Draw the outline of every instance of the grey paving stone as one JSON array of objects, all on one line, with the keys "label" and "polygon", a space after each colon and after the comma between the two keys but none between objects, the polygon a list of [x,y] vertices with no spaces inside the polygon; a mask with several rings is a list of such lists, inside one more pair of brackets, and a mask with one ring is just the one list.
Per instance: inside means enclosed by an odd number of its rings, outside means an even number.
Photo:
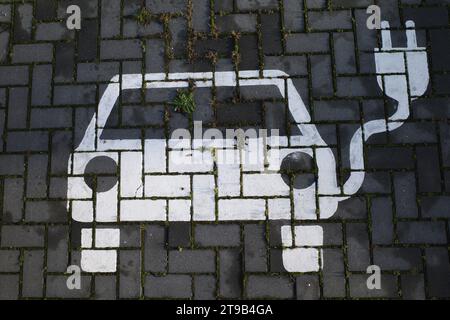
[{"label": "grey paving stone", "polygon": [[19,272],[20,266],[20,254],[19,250],[2,250],[4,249],[0,250],[0,272]]},{"label": "grey paving stone", "polygon": [[203,273],[214,272],[216,267],[215,258],[215,252],[212,250],[190,250],[184,249],[180,251],[178,250],[169,251],[169,272],[174,273]]},{"label": "grey paving stone", "polygon": [[44,250],[39,250],[37,251],[26,251],[24,254],[23,271],[23,275],[22,296],[29,298],[39,298],[43,297],[44,281]]},{"label": "grey paving stone", "polygon": [[219,255],[220,270],[219,279],[219,296],[225,298],[237,298],[241,296],[242,289],[241,266],[241,262],[239,250],[235,249],[223,249],[225,250],[220,250]]},{"label": "grey paving stone", "polygon": [[105,62],[103,63],[79,63],[77,66],[77,78],[78,82],[92,82],[109,81],[115,76],[119,74],[119,63],[115,62]]},{"label": "grey paving stone", "polygon": [[309,27],[313,30],[319,30],[342,29],[352,29],[352,15],[350,10],[339,10],[334,12],[323,11],[319,12],[313,11],[308,14],[308,23]]},{"label": "grey paving stone", "polygon": [[422,270],[422,254],[420,249],[416,248],[374,248],[373,253],[374,264],[379,266],[383,271],[398,270],[412,270],[417,272]]},{"label": "grey paving stone", "polygon": [[25,41],[31,40],[32,23],[33,15],[33,5],[28,3],[29,4],[24,4],[16,6],[15,5],[14,24],[14,39],[16,42]]},{"label": "grey paving stone", "polygon": [[296,291],[298,300],[319,300],[320,296],[319,280],[317,276],[311,275],[302,275],[296,277]]},{"label": "grey paving stone", "polygon": [[169,13],[184,12],[186,9],[186,0],[171,0],[167,1],[161,0],[146,0],[146,6],[151,12],[158,13]]},{"label": "grey paving stone", "polygon": [[117,277],[108,275],[104,276],[100,275],[95,277],[95,299],[100,300],[114,300],[116,297],[116,278]]},{"label": "grey paving stone", "polygon": [[146,25],[139,24],[134,18],[130,19],[124,19],[124,23],[123,32],[124,37],[136,37],[155,36],[163,33],[164,31],[163,24],[159,21],[152,21]]},{"label": "grey paving stone", "polygon": [[48,164],[48,155],[33,155],[28,157],[27,178],[27,198],[43,198],[46,196],[47,184],[46,179]]},{"label": "grey paving stone", "polygon": [[9,85],[7,86],[22,85],[27,85],[29,81],[29,75],[28,77],[29,67],[27,66],[0,66],[0,85],[2,86]]},{"label": "grey paving stone", "polygon": [[409,300],[425,300],[425,288],[424,279],[423,275],[401,275],[402,294],[403,298]]},{"label": "grey paving stone", "polygon": [[189,247],[191,243],[191,227],[190,223],[180,222],[174,222],[169,226],[168,231],[168,242],[169,246],[174,248],[183,247]]},{"label": "grey paving stone", "polygon": [[[83,17],[88,18],[93,18],[97,17],[98,11],[98,6],[99,2],[97,1],[85,0],[80,0],[77,2],[80,7],[82,14],[83,12]],[[60,18],[66,17],[66,11],[68,6],[72,4],[71,0],[62,0],[58,2],[57,15],[57,17]]]},{"label": "grey paving stone", "polygon": [[6,275],[2,274],[1,276],[0,274],[0,281],[2,284],[0,287],[0,299],[3,300],[17,300],[19,296],[19,275]]},{"label": "grey paving stone", "polygon": [[120,21],[121,9],[121,0],[101,0],[101,34],[102,38],[112,38],[120,35],[121,29],[120,31],[121,25]]},{"label": "grey paving stone", "polygon": [[252,224],[250,225],[245,225],[244,230],[244,246],[245,254],[244,258],[245,264],[245,272],[267,272],[267,254],[265,226],[264,224]]},{"label": "grey paving stone", "polygon": [[372,199],[371,203],[371,207],[372,231],[372,243],[381,245],[382,244],[392,244],[394,241],[394,227],[393,223],[392,202],[391,198],[387,197],[382,198],[376,198]]},{"label": "grey paving stone", "polygon": [[[55,46],[55,68],[54,70],[55,74],[54,78],[55,82],[67,83],[73,81],[74,70],[75,48],[74,43],[57,43]],[[56,89],[54,86],[54,91]]]},{"label": "grey paving stone", "polygon": [[415,221],[410,222],[397,222],[397,232],[400,243],[420,244],[424,243],[433,244],[444,244],[447,242],[446,235],[445,224],[441,222]]},{"label": "grey paving stone", "polygon": [[246,293],[247,297],[251,299],[271,298],[272,299],[290,299],[294,297],[294,283],[289,277],[285,276],[265,276],[251,275],[247,278]]},{"label": "grey paving stone", "polygon": [[198,32],[207,32],[209,31],[210,9],[210,1],[206,0],[198,0],[193,2],[193,11],[192,15],[193,25],[193,29]]},{"label": "grey paving stone", "polygon": [[21,63],[44,62],[51,62],[53,58],[53,45],[48,43],[44,43],[42,44],[34,44],[14,45],[13,50],[13,56],[12,63]]},{"label": "grey paving stone", "polygon": [[145,230],[145,252],[144,250],[145,257],[145,270],[152,272],[162,272],[166,271],[166,267],[168,258],[167,256],[167,252],[165,248],[166,238],[164,227],[160,226],[147,226]]},{"label": "grey paving stone", "polygon": [[52,108],[40,108],[38,109],[32,109],[30,116],[30,128],[34,129],[55,128],[64,128],[72,126],[72,108],[60,108],[56,109]]},{"label": "grey paving stone", "polygon": [[355,55],[354,34],[351,32],[344,32],[342,33],[334,33],[333,35],[336,71],[340,74],[344,74],[356,73],[356,59]]},{"label": "grey paving stone", "polygon": [[184,56],[187,52],[187,20],[183,18],[175,18],[170,20],[169,25],[169,30],[171,37],[171,48],[172,54],[176,57]]},{"label": "grey paving stone", "polygon": [[0,22],[10,22],[11,20],[11,15],[12,11],[11,9],[11,5],[7,4],[4,4],[0,5],[0,10],[2,13],[2,17],[0,18]]},{"label": "grey paving stone", "polygon": [[7,151],[14,152],[34,151],[39,152],[48,151],[48,140],[49,142],[48,132],[44,131],[16,131],[14,132],[9,132],[7,138]]},{"label": "grey paving stone", "polygon": [[416,150],[416,154],[418,174],[418,186],[419,192],[441,192],[441,176],[439,166],[439,156],[436,147],[418,147]]},{"label": "grey paving stone", "polygon": [[354,197],[344,201],[339,205],[335,215],[331,219],[363,219],[367,217],[367,203],[365,198],[361,197]]},{"label": "grey paving stone", "polygon": [[52,133],[51,140],[52,147],[51,158],[51,166],[50,170],[52,174],[67,174],[67,162],[69,158],[69,154],[72,150],[71,151],[72,138],[73,136],[71,132],[63,131],[56,131]]},{"label": "grey paving stone", "polygon": [[[327,55],[317,55],[310,58],[311,67],[312,89],[312,94],[316,97],[321,97],[332,96],[334,93],[332,78],[331,69],[332,71],[331,57]],[[353,109],[351,105],[346,107],[350,110],[346,114],[354,114],[352,111]],[[339,116],[345,118],[344,112],[346,111],[342,110],[343,114]],[[311,39],[311,41],[317,41],[312,39]],[[324,120],[322,119],[316,119],[319,120]],[[317,116],[320,117],[320,114]]]},{"label": "grey paving stone", "polygon": [[367,225],[362,223],[350,223],[346,225],[346,232],[348,251],[348,266],[349,270],[356,271],[365,271],[368,266],[371,265],[370,260],[369,243]]},{"label": "grey paving stone", "polygon": [[68,217],[67,214],[67,206],[65,201],[48,201],[44,200],[42,201],[27,201],[25,211],[25,220],[28,222],[67,222]]},{"label": "grey paving stone", "polygon": [[342,298],[346,296],[346,286],[344,258],[343,251],[340,249],[323,249],[323,296],[326,298]]},{"label": "grey paving stone", "polygon": [[120,260],[119,293],[119,298],[133,298],[135,299],[141,297],[141,272],[140,274],[141,266],[141,254],[140,250],[120,250]]},{"label": "grey paving stone", "polygon": [[331,274],[333,275],[324,275],[323,280],[323,296],[326,298],[345,298],[346,294],[345,283],[345,277],[342,275],[337,275]]},{"label": "grey paving stone", "polygon": [[264,64],[265,68],[269,69],[273,69],[280,70],[285,72],[291,76],[297,76],[304,75],[308,74],[307,65],[307,60],[305,56],[265,56],[264,60]]},{"label": "grey paving stone", "polygon": [[378,97],[381,95],[381,91],[374,84],[373,79],[367,76],[355,76],[353,77],[338,77],[336,81],[337,81],[337,95],[343,98],[366,97]]},{"label": "grey paving stone", "polygon": [[145,280],[145,296],[152,298],[176,298],[187,299],[192,297],[192,280],[190,276],[186,275],[168,275],[166,276],[147,276]]},{"label": "grey paving stone", "polygon": [[[410,169],[414,167],[413,160],[413,153],[411,148],[405,147],[388,147],[390,148],[382,147],[370,147],[367,152],[368,162],[368,168],[381,169]],[[389,155],[389,161],[386,161],[386,156]]]},{"label": "grey paving stone", "polygon": [[7,126],[8,124],[8,129],[22,129],[26,128],[27,115],[28,107],[28,88],[16,87],[18,88],[11,88],[9,91],[8,119]]},{"label": "grey paving stone", "polygon": [[55,18],[56,16],[57,3],[55,1],[37,0],[36,0],[35,13],[35,15],[36,19],[41,20],[49,20]]},{"label": "grey paving stone", "polygon": [[125,225],[120,228],[121,233],[120,244],[121,247],[132,247],[136,248],[141,246],[141,230],[139,225]]},{"label": "grey paving stone", "polygon": [[286,46],[287,52],[292,53],[306,53],[329,52],[329,38],[328,34],[322,33],[316,33],[306,34],[300,33],[298,34],[292,34],[287,36],[286,41]]},{"label": "grey paving stone", "polygon": [[234,31],[245,32],[256,32],[256,23],[257,25],[256,15],[240,14],[230,14],[232,15],[220,16],[216,16],[216,23],[217,27],[220,32],[230,32]]},{"label": "grey paving stone", "polygon": [[[316,101],[314,104],[314,116],[317,121],[354,121],[360,119],[359,104],[355,101],[328,100],[326,101]],[[318,85],[319,88],[323,86]]]},{"label": "grey paving stone", "polygon": [[24,161],[25,157],[23,155],[1,154],[0,155],[0,175],[16,175],[21,176],[24,172]]},{"label": "grey paving stone", "polygon": [[47,261],[46,263],[48,272],[65,272],[69,264],[69,226],[48,226],[47,253]]},{"label": "grey paving stone", "polygon": [[80,289],[74,289],[70,290],[67,286],[67,276],[63,275],[47,275],[46,286],[46,297],[51,298],[63,298],[67,299],[84,298],[90,298],[90,285],[91,277],[83,275],[81,277],[81,284]]},{"label": "grey paving stone", "polygon": [[199,276],[194,276],[194,299],[199,300],[214,300],[216,295],[216,280],[214,276],[210,275],[197,275]]},{"label": "grey paving stone", "polygon": [[5,31],[0,34],[0,61],[3,62],[8,58],[8,53],[10,37],[10,33]]},{"label": "grey paving stone", "polygon": [[413,173],[409,172],[398,172],[394,174],[394,185],[396,213],[396,217],[411,217],[413,218],[418,216],[418,211],[416,197],[416,193],[415,178]]},{"label": "grey paving stone", "polygon": [[289,30],[293,32],[301,32],[305,30],[305,25],[304,27],[305,22],[304,17],[305,12],[304,9],[304,2],[300,1],[292,0],[283,0],[283,9],[284,21],[285,27]]},{"label": "grey paving stone", "polygon": [[44,240],[45,230],[43,226],[35,226],[7,225],[3,225],[1,231],[1,243],[2,247],[43,247],[44,245]]},{"label": "grey paving stone", "polygon": [[96,91],[96,86],[92,85],[65,85],[63,86],[55,86],[54,89],[53,103],[56,105],[74,105],[91,104],[95,103]]},{"label": "grey paving stone", "polygon": [[225,247],[232,246],[240,246],[240,229],[239,225],[235,224],[229,225],[208,225],[196,224],[195,229],[195,243],[200,246],[203,246],[207,247],[212,246],[221,246]]},{"label": "grey paving stone", "polygon": [[428,294],[432,297],[446,298],[450,297],[450,268],[448,252],[447,248],[425,248],[425,254],[427,270]]},{"label": "grey paving stone", "polygon": [[83,26],[79,33],[78,44],[78,58],[81,60],[94,60],[97,56],[97,45],[98,39],[97,39],[99,31],[98,22],[97,20],[83,20]]},{"label": "grey paving stone", "polygon": [[38,65],[33,67],[33,71],[31,105],[34,106],[43,106],[50,105],[51,101],[52,87],[51,88],[52,74],[53,70],[52,65]]},{"label": "grey paving stone", "polygon": [[446,196],[430,196],[428,197],[423,197],[420,202],[422,211],[422,215],[425,217],[438,218],[446,218],[450,217],[449,206],[450,202],[450,198]]},{"label": "grey paving stone", "polygon": [[7,223],[10,222],[19,222],[23,217],[23,209],[24,205],[23,201],[24,195],[24,180],[20,178],[10,178],[4,180],[4,187],[5,189],[3,197],[3,221]]},{"label": "grey paving stone", "polygon": [[137,58],[138,60],[142,55],[142,51],[141,44],[139,40],[134,39],[132,40],[105,40],[101,41],[100,46],[100,55],[101,59],[107,60],[111,59],[116,60]]},{"label": "grey paving stone", "polygon": [[256,35],[244,35],[239,39],[240,57],[240,61],[239,66],[240,70],[251,70],[258,69],[259,65],[259,61],[258,42]]},{"label": "grey paving stone", "polygon": [[275,0],[242,0],[237,3],[237,9],[240,10],[249,10],[251,11],[261,9],[277,9],[278,7],[278,2]]},{"label": "grey paving stone", "polygon": [[[387,194],[391,192],[391,178],[388,172],[384,172],[367,172],[365,176],[364,182],[360,190],[360,193],[365,194],[369,193],[376,194]],[[397,197],[394,199],[397,200]]]},{"label": "grey paving stone", "polygon": [[398,298],[397,277],[393,275],[381,275],[381,289],[368,289],[367,284],[367,280],[370,275],[361,275],[353,274],[355,275],[350,275],[349,280],[350,296],[354,298]]},{"label": "grey paving stone", "polygon": [[65,21],[63,22],[58,22],[40,23],[36,25],[35,39],[41,41],[56,41],[61,40],[68,41],[74,39],[74,35],[75,35],[74,31],[68,29]]}]

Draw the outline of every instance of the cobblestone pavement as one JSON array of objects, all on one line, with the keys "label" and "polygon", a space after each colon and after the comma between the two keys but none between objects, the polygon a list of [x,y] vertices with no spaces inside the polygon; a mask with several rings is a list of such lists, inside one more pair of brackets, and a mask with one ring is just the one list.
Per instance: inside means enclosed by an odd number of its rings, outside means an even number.
[{"label": "cobblestone pavement", "polygon": [[[425,299],[450,297],[450,19],[449,0],[50,0],[0,1],[0,282],[0,299],[53,298],[91,298],[96,299],[167,298],[218,299],[224,298],[327,299],[385,298]],[[407,20],[415,20],[419,45],[427,48],[431,82],[424,96],[412,103],[410,117],[400,129],[371,137],[364,146],[366,174],[363,186],[357,194],[340,203],[333,218],[316,221],[324,230],[323,267],[319,272],[288,273],[283,266],[280,229],[282,221],[178,222],[125,222],[120,224],[120,243],[117,272],[102,274],[82,273],[81,290],[69,290],[66,285],[68,265],[80,265],[80,224],[73,221],[67,207],[67,168],[70,154],[79,144],[109,81],[115,74],[192,72],[279,69],[289,74],[308,108],[314,123],[337,159],[339,185],[349,177],[349,147],[351,138],[361,124],[374,119],[386,119],[396,109],[396,103],[384,95],[377,83],[373,48],[380,47],[380,32],[366,28],[366,8],[373,4],[380,5],[383,20],[390,21],[394,46],[406,46],[404,25]],[[271,90],[244,90],[197,88],[195,94],[197,109],[191,116],[173,111],[174,90],[163,90],[151,95],[139,90],[124,93],[107,124],[114,128],[127,128],[132,135],[160,134],[162,138],[177,128],[192,128],[193,120],[201,120],[208,127],[258,127],[279,128],[283,135],[292,135],[295,130],[282,99],[273,97]],[[82,24],[79,32],[66,29],[66,9],[71,3],[81,6]],[[381,290],[369,290],[366,284],[370,264],[381,267]]]}]

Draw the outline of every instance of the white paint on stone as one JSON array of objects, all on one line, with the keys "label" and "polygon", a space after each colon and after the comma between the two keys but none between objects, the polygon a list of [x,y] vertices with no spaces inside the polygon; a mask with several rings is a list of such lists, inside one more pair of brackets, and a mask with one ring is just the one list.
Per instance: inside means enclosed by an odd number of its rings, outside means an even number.
[{"label": "white paint on stone", "polygon": [[283,180],[279,174],[243,174],[243,193],[244,197],[253,197],[276,196],[288,196],[290,192],[290,188]]},{"label": "white paint on stone", "polygon": [[81,250],[81,267],[83,271],[93,273],[105,273],[116,272],[117,260],[117,250]]},{"label": "white paint on stone", "polygon": [[118,192],[118,188],[117,183],[112,189],[106,192],[101,192],[96,194],[96,213],[95,217],[97,222],[117,222],[117,216],[118,198],[117,194]]},{"label": "white paint on stone", "polygon": [[[230,159],[240,159],[239,152],[238,150],[230,150],[226,149],[224,150],[217,150],[217,155],[218,159],[227,159],[225,160],[219,160],[217,165],[218,179],[218,193],[219,197],[234,196],[239,196],[241,187],[240,184],[240,164],[234,161],[230,161]],[[236,164],[223,164],[228,162],[234,163]]]},{"label": "white paint on stone", "polygon": [[265,220],[265,199],[222,199],[218,201],[218,209],[219,221],[242,220]]},{"label": "white paint on stone", "polygon": [[154,200],[146,199],[144,200],[122,200],[120,203],[120,221],[166,221],[166,206],[167,208],[166,200]]},{"label": "white paint on stone", "polygon": [[179,150],[169,151],[169,173],[198,173],[209,172],[213,171],[214,162],[211,150]]},{"label": "white paint on stone", "polygon": [[98,248],[115,248],[119,247],[120,243],[120,231],[119,229],[107,228],[98,228],[95,232],[95,247]]},{"label": "white paint on stone", "polygon": [[143,196],[143,190],[142,165],[143,161],[142,156],[142,152],[121,152],[120,171],[120,191],[121,197],[134,197],[139,198]]},{"label": "white paint on stone", "polygon": [[169,221],[191,221],[191,200],[177,199],[173,199],[175,200],[169,200],[169,208],[168,213]]},{"label": "white paint on stone", "polygon": [[68,177],[68,193],[67,195],[68,199],[92,199],[93,192],[86,184],[84,180],[84,177]]},{"label": "white paint on stone", "polygon": [[166,145],[167,145],[166,141],[162,139],[159,140],[153,139],[145,141],[144,152],[144,173],[166,173]]},{"label": "white paint on stone", "polygon": [[93,246],[93,234],[92,229],[82,229],[81,232],[81,247],[84,248],[92,248]]},{"label": "white paint on stone", "polygon": [[74,200],[73,202],[72,200],[72,218],[76,221],[86,223],[93,222],[94,220],[94,215],[93,202],[88,200],[84,201],[78,201]]},{"label": "white paint on stone", "polygon": [[274,199],[269,199],[268,202],[268,210],[269,220],[290,220],[291,218],[291,200],[288,198],[276,198]]},{"label": "white paint on stone", "polygon": [[190,196],[191,191],[190,182],[190,175],[145,175],[145,197],[185,197]]},{"label": "white paint on stone", "polygon": [[215,199],[215,183],[213,175],[193,175],[193,221],[216,221],[215,210],[216,206]]}]

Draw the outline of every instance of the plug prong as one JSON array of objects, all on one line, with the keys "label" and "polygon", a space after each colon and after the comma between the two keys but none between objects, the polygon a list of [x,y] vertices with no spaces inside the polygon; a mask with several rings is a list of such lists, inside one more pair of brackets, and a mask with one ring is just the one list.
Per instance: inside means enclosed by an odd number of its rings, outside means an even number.
[{"label": "plug prong", "polygon": [[417,38],[414,21],[409,20],[405,23],[407,30],[406,29],[407,43],[407,48],[410,49],[417,49]]},{"label": "plug prong", "polygon": [[381,30],[382,44],[382,48],[386,50],[387,49],[392,49],[392,42],[391,37],[390,26],[388,21],[382,21],[381,24]]}]

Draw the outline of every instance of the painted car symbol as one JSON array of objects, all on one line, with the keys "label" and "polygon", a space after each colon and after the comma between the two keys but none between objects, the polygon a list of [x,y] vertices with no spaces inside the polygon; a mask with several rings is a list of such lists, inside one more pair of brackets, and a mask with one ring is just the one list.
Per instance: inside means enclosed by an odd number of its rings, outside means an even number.
[{"label": "painted car symbol", "polygon": [[[336,160],[332,151],[321,137],[289,75],[279,70],[225,72],[125,74],[113,77],[102,96],[96,113],[87,127],[83,140],[71,155],[68,167],[68,207],[75,221],[92,224],[94,227],[81,229],[81,269],[87,272],[115,272],[117,268],[117,249],[120,243],[120,229],[109,226],[117,223],[133,221],[229,221],[288,220],[292,222],[282,227],[283,265],[288,272],[318,272],[322,265],[323,229],[312,222],[332,217],[340,202],[355,194],[361,186],[365,177],[363,150],[364,143],[374,134],[394,130],[400,127],[409,116],[410,102],[424,94],[429,81],[426,49],[418,47],[413,22],[409,20],[406,24],[408,43],[407,48],[392,48],[388,22],[382,22],[382,49],[374,49],[378,84],[387,96],[398,102],[397,110],[390,118],[367,122],[356,131],[350,145],[350,176],[342,187],[337,184]],[[187,88],[192,82],[197,87],[276,86],[288,105],[288,109],[301,135],[280,138],[275,146],[269,138],[263,147],[267,152],[267,166],[257,162],[256,167],[243,162],[236,143],[228,141],[216,141],[213,149],[205,148],[204,142],[194,141],[180,148],[177,139],[108,139],[101,137],[107,121],[122,90],[141,89]],[[292,190],[283,180],[281,173],[282,160],[299,153],[314,158],[318,177],[308,185]],[[100,160],[112,167],[111,177],[89,183],[85,174],[95,171],[96,163]],[[216,158],[232,153],[239,159],[239,163],[219,163]],[[198,157],[201,161],[188,162],[184,165],[176,161],[181,156],[185,159]],[[259,137],[254,143],[263,143]],[[212,170],[217,165],[217,173]]]}]

